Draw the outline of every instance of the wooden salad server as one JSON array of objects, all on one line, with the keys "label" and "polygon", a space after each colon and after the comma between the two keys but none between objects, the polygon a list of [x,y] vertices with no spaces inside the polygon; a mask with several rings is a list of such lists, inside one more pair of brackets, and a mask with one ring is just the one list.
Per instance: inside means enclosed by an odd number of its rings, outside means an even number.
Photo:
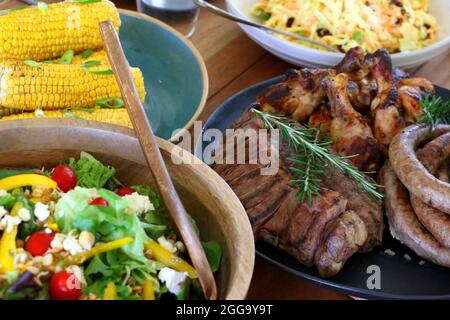
[{"label": "wooden salad server", "polygon": [[184,207],[169,175],[154,135],[141,102],[132,76],[117,33],[112,23],[108,21],[100,22],[100,29],[105,49],[107,53],[110,64],[119,86],[136,135],[139,141],[148,165],[158,187],[159,191],[168,210],[179,231],[188,251],[189,255],[198,275],[205,297],[210,300],[217,300],[217,289],[214,277],[199,239],[193,227],[190,219]]}]

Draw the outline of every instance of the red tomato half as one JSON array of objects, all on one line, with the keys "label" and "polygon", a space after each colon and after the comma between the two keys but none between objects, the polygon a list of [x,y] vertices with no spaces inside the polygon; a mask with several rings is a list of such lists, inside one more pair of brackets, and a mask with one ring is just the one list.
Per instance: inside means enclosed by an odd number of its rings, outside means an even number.
[{"label": "red tomato half", "polygon": [[98,197],[94,199],[90,202],[90,205],[97,206],[109,206],[109,204],[105,199],[101,197]]},{"label": "red tomato half", "polygon": [[121,187],[123,188],[119,188],[116,192],[116,194],[122,197],[128,195],[130,195],[136,192],[137,191],[131,188]]},{"label": "red tomato half", "polygon": [[58,186],[63,192],[67,192],[75,188],[75,187],[77,183],[77,177],[74,171],[69,166],[59,165],[57,166],[56,166],[52,173],[51,178],[56,182]]},{"label": "red tomato half", "polygon": [[49,289],[50,295],[52,299],[59,300],[78,300],[81,296],[82,292],[81,288],[81,284],[79,280],[75,276],[72,272],[64,271],[59,271],[52,276],[50,280]]},{"label": "red tomato half", "polygon": [[34,233],[27,239],[25,244],[24,246],[26,251],[27,251],[33,256],[41,256],[45,254],[50,247],[50,245],[55,236],[55,233],[51,232],[52,233],[47,233],[43,230]]}]

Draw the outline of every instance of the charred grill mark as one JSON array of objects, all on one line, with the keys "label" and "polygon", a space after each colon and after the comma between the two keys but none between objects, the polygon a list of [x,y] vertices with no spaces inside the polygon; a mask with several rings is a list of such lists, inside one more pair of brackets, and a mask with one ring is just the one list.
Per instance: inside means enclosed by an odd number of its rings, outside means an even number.
[{"label": "charred grill mark", "polygon": [[290,17],[287,21],[286,26],[288,28],[292,27],[293,23],[294,23],[295,19],[294,17]]},{"label": "charred grill mark", "polygon": [[290,94],[290,90],[289,86],[285,83],[280,83],[272,86],[268,89],[260,96],[258,97],[258,101],[261,105],[268,104],[274,106],[282,106],[284,102],[284,98],[288,97]]},{"label": "charred grill mark", "polygon": [[286,72],[285,77],[285,79],[286,81],[291,80],[296,80],[300,77],[299,76],[298,72],[294,69],[290,69]]},{"label": "charred grill mark", "polygon": [[364,53],[362,49],[358,47],[356,47],[349,50],[342,61],[335,67],[337,73],[341,73],[345,72],[348,73],[353,72],[361,68],[362,66],[363,61],[364,57]]},{"label": "charred grill mark", "polygon": [[403,8],[403,3],[399,0],[391,0],[391,4],[398,7]]},{"label": "charred grill mark", "polygon": [[305,85],[305,89],[309,91],[313,91],[315,89],[316,85],[313,72],[310,71],[312,70],[306,69],[301,69],[300,72],[303,79]]}]

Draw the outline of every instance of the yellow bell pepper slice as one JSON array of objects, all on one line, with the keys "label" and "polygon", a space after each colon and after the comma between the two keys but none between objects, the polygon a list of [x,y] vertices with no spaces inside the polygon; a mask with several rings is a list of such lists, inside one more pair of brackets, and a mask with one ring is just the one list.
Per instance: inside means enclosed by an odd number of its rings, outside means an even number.
[{"label": "yellow bell pepper slice", "polygon": [[90,250],[82,253],[77,254],[71,257],[65,259],[66,264],[71,265],[78,265],[91,258],[98,254],[117,249],[130,243],[134,240],[130,237],[126,237],[121,239],[116,240],[106,243],[100,244],[94,247]]},{"label": "yellow bell pepper slice", "polygon": [[154,289],[153,281],[149,279],[145,279],[144,281],[143,288],[143,299],[146,300],[155,300],[155,296]]},{"label": "yellow bell pepper slice", "polygon": [[115,284],[113,283],[115,282],[109,282],[106,288],[105,288],[103,300],[117,300],[117,289]]},{"label": "yellow bell pepper slice", "polygon": [[43,175],[35,174],[20,174],[22,175],[11,176],[0,180],[0,190],[4,190],[8,191],[17,188],[25,186],[36,186],[49,188],[56,189],[58,184],[53,180]]},{"label": "yellow bell pepper slice", "polygon": [[[16,249],[16,238],[18,229],[16,224],[10,232],[5,229],[1,238],[0,243],[0,274],[3,274],[7,272],[14,271],[14,261],[13,256]],[[18,211],[23,208],[23,204],[20,202],[16,202],[13,207],[11,211],[11,215],[13,216],[17,215]]]},{"label": "yellow bell pepper slice", "polygon": [[192,266],[187,262],[181,258],[172,253],[163,247],[153,240],[151,240],[145,244],[145,249],[151,250],[153,257],[159,262],[179,272],[187,272],[189,277],[189,278],[193,279],[198,277],[197,273],[193,266]]}]

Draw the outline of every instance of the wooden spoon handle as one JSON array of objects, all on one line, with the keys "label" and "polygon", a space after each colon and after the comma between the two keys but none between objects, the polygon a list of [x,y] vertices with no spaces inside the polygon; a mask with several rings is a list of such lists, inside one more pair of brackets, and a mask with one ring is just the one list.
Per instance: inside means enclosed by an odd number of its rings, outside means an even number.
[{"label": "wooden spoon handle", "polygon": [[195,232],[189,217],[176,191],[168,172],[158,146],[152,130],[141,102],[118,36],[112,23],[108,21],[100,22],[100,28],[103,40],[109,61],[118,83],[136,134],[139,140],[151,172],[155,180],[165,204],[181,235],[197,273],[206,298],[212,300],[217,299],[217,290],[215,280],[200,242],[199,238]]}]

